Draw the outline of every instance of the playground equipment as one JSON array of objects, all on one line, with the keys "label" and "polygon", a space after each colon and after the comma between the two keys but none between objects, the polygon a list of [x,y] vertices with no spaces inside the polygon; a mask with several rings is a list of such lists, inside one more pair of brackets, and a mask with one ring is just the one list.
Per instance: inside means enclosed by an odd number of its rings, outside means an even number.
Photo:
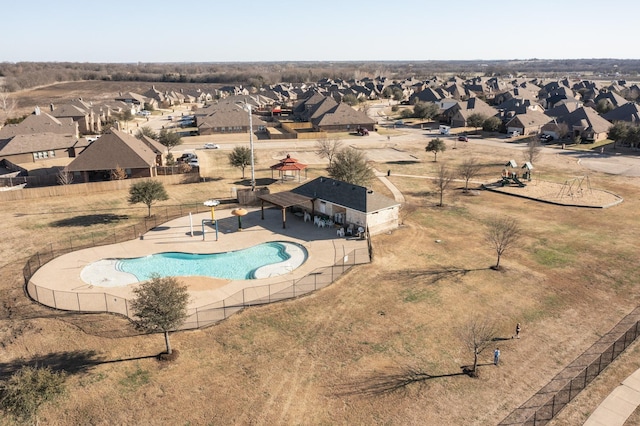
[{"label": "playground equipment", "polygon": [[[587,175],[566,180],[563,185],[556,197],[561,199],[566,196],[572,199],[583,196],[585,189],[589,191],[589,195],[593,192],[590,183],[589,176]],[[585,185],[586,180],[586,188],[582,187]]]},{"label": "playground equipment", "polygon": [[[513,171],[509,171],[506,167],[517,168],[517,164],[515,160],[511,160],[505,164],[505,167],[502,172],[501,179],[498,183],[502,186],[507,186],[513,183],[519,187],[524,187],[527,185],[521,181],[517,176],[517,172]],[[530,174],[527,169],[527,178]]]}]

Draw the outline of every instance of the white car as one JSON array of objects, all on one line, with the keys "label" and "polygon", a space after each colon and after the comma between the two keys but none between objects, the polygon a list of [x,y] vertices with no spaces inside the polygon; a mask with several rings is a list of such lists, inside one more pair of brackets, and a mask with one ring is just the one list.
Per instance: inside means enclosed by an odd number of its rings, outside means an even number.
[{"label": "white car", "polygon": [[147,110],[142,110],[138,112],[138,116],[139,115],[146,117],[147,117],[151,115],[151,112]]},{"label": "white car", "polygon": [[189,160],[187,164],[192,167],[199,167],[199,162],[197,158],[192,158],[194,159]]},{"label": "white car", "polygon": [[220,148],[219,145],[211,143],[206,143],[205,145],[204,143],[204,148],[207,149],[218,149]]}]

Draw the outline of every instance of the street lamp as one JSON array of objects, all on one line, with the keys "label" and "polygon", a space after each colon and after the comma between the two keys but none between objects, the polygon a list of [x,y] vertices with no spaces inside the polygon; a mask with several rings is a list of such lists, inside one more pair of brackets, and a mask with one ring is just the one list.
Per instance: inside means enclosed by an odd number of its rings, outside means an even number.
[{"label": "street lamp", "polygon": [[204,205],[211,208],[211,220],[214,221],[215,221],[215,207],[219,205],[220,203],[220,201],[219,200],[211,199],[210,200],[206,200],[204,203]]},{"label": "street lamp", "polygon": [[249,116],[250,143],[250,153],[251,159],[250,157],[251,173],[251,191],[255,191],[256,182],[255,177],[254,154],[253,130],[252,123],[252,106],[246,102],[240,105],[244,110],[248,112]]}]

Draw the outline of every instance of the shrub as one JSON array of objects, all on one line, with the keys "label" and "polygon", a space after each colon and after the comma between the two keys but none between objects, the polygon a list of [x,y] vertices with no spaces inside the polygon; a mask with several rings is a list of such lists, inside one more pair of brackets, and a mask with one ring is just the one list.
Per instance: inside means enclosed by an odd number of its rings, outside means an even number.
[{"label": "shrub", "polygon": [[54,372],[49,368],[23,367],[11,376],[5,383],[0,386],[0,405],[2,409],[20,419],[25,420],[31,419],[37,412],[40,406],[45,403],[54,399],[65,392],[65,374],[61,372]]}]

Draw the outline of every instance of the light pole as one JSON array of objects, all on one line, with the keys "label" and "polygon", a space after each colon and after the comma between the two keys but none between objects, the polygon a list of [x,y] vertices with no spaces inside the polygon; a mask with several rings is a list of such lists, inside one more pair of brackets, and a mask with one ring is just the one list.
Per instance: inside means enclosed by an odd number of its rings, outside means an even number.
[{"label": "light pole", "polygon": [[245,103],[240,106],[249,113],[249,118],[250,143],[250,153],[251,159],[250,157],[251,173],[251,188],[252,192],[255,191],[256,182],[255,177],[254,154],[253,130],[252,123],[252,107],[249,103]]}]

